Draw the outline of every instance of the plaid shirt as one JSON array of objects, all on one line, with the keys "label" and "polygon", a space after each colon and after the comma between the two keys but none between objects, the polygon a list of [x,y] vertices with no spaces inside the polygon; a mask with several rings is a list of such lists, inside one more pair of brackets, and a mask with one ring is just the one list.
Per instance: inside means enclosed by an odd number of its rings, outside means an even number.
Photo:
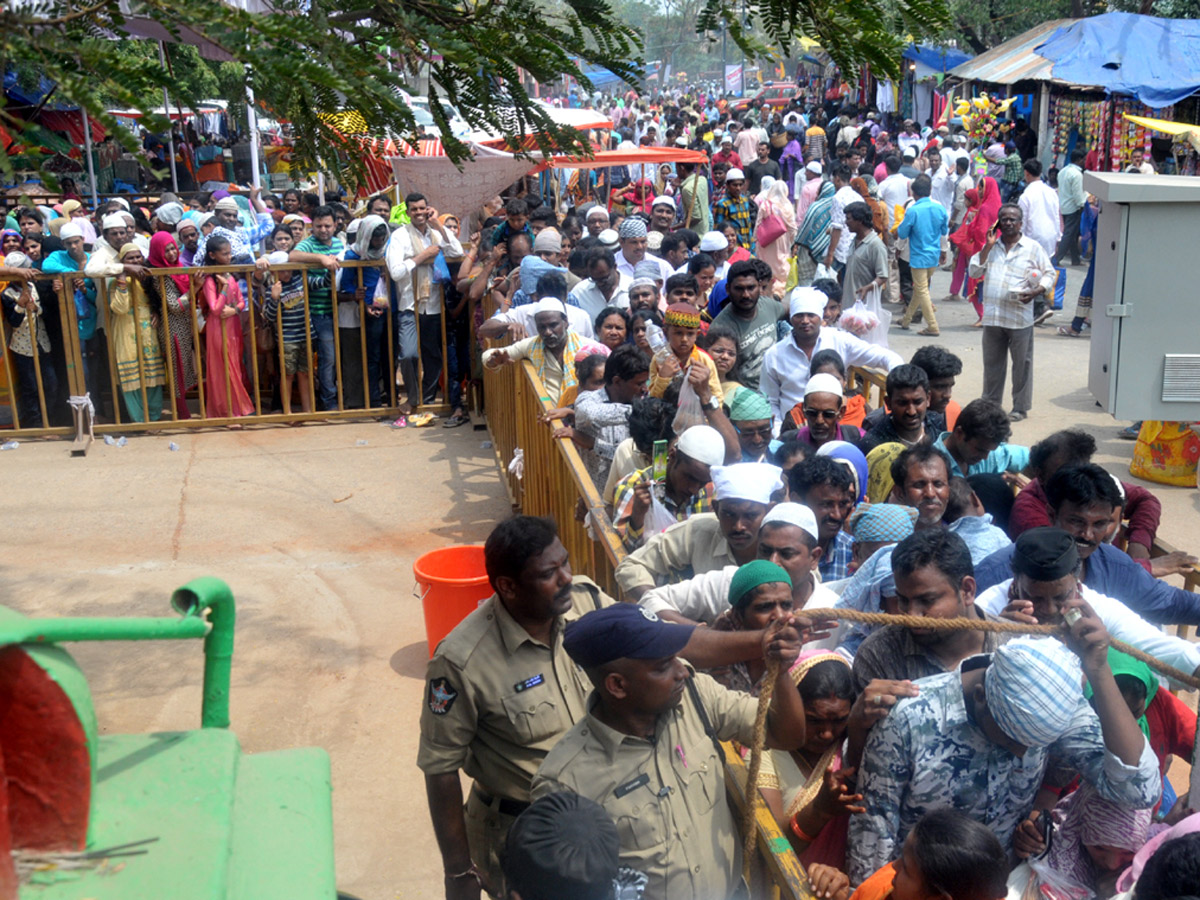
[{"label": "plaid shirt", "polygon": [[756,243],[754,235],[754,215],[751,201],[743,196],[739,201],[726,196],[714,203],[713,218],[713,227],[718,230],[727,222],[732,223],[738,236],[738,243],[752,253],[756,253]]},{"label": "plaid shirt", "polygon": [[1055,281],[1056,271],[1043,247],[1028,236],[1021,236],[1011,249],[1006,248],[1002,239],[998,241],[990,252],[985,266],[980,263],[982,250],[970,259],[969,273],[972,278],[982,278],[983,325],[1017,330],[1033,326],[1033,302],[1024,303],[1014,297],[1015,293],[1034,289],[1029,276],[1034,270],[1040,274],[1036,284],[1044,291],[1052,290]]},{"label": "plaid shirt", "polygon": [[843,531],[839,531],[830,546],[826,548],[818,565],[818,570],[823,583],[843,579],[849,576],[848,568],[852,558],[852,550],[853,540],[849,534]]},{"label": "plaid shirt", "polygon": [[1004,169],[1003,182],[1011,184],[1015,184],[1020,183],[1023,179],[1023,162],[1018,152],[1014,151],[1003,159]]},{"label": "plaid shirt", "polygon": [[[644,528],[636,529],[629,523],[635,488],[644,482],[652,482],[653,466],[635,471],[620,481],[615,488],[613,519],[615,529],[621,537],[627,550],[631,552],[641,546],[645,541]],[[652,490],[655,497],[677,521],[683,521],[695,514],[709,512],[711,508],[711,486],[706,486],[704,490],[678,505],[667,495],[665,483],[654,483]]]}]

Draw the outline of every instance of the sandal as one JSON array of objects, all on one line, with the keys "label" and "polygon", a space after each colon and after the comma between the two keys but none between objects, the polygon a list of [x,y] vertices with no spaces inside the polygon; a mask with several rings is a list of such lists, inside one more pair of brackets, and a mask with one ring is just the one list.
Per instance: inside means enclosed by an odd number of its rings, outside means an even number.
[{"label": "sandal", "polygon": [[918,335],[923,336],[929,336],[933,337],[940,336],[940,331],[935,331],[927,328],[918,332]]},{"label": "sandal", "polygon": [[1078,338],[1082,336],[1082,331],[1075,331],[1070,326],[1064,325],[1058,327],[1057,334],[1061,336],[1066,336]]},{"label": "sandal", "polygon": [[983,322],[982,317],[970,327],[977,328],[983,328]]}]

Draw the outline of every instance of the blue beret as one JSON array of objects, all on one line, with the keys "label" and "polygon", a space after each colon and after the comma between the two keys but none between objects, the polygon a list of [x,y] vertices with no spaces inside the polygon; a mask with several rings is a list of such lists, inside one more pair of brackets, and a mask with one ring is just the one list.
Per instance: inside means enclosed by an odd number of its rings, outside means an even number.
[{"label": "blue beret", "polygon": [[630,603],[617,604],[588,613],[566,627],[563,644],[564,648],[573,661],[584,668],[592,668],[621,658],[640,659],[661,659],[675,655],[686,645],[696,626],[664,623],[652,612]]}]

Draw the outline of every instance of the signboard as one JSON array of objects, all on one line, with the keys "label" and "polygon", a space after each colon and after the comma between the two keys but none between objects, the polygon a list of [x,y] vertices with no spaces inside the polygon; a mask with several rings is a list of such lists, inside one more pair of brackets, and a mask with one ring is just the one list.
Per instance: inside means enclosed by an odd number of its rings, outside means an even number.
[{"label": "signboard", "polygon": [[743,92],[743,66],[739,64],[727,64],[725,67],[725,89],[726,93],[731,93],[741,96]]}]

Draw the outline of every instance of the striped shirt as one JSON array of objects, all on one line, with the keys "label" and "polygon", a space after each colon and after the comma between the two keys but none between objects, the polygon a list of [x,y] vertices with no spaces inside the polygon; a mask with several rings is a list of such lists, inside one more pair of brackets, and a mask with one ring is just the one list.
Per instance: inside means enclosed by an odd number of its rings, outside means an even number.
[{"label": "striped shirt", "polygon": [[[1006,248],[1004,241],[999,239],[991,250],[985,265],[981,263],[982,250],[970,259],[969,275],[973,278],[982,278],[983,325],[1012,329],[1021,329],[1033,326],[1033,303],[1020,301],[1014,294],[1035,289],[1034,284],[1046,291],[1051,289],[1055,281],[1056,273],[1048,255],[1040,244],[1024,235],[1010,248]],[[1031,277],[1034,272],[1039,273],[1036,280]]]},{"label": "striped shirt", "polygon": [[276,301],[269,293],[263,308],[264,319],[273,324],[278,316],[282,332],[282,340],[284,344],[304,344],[306,340],[305,314],[303,282],[300,277],[294,277],[286,282],[281,282],[281,297]]}]

